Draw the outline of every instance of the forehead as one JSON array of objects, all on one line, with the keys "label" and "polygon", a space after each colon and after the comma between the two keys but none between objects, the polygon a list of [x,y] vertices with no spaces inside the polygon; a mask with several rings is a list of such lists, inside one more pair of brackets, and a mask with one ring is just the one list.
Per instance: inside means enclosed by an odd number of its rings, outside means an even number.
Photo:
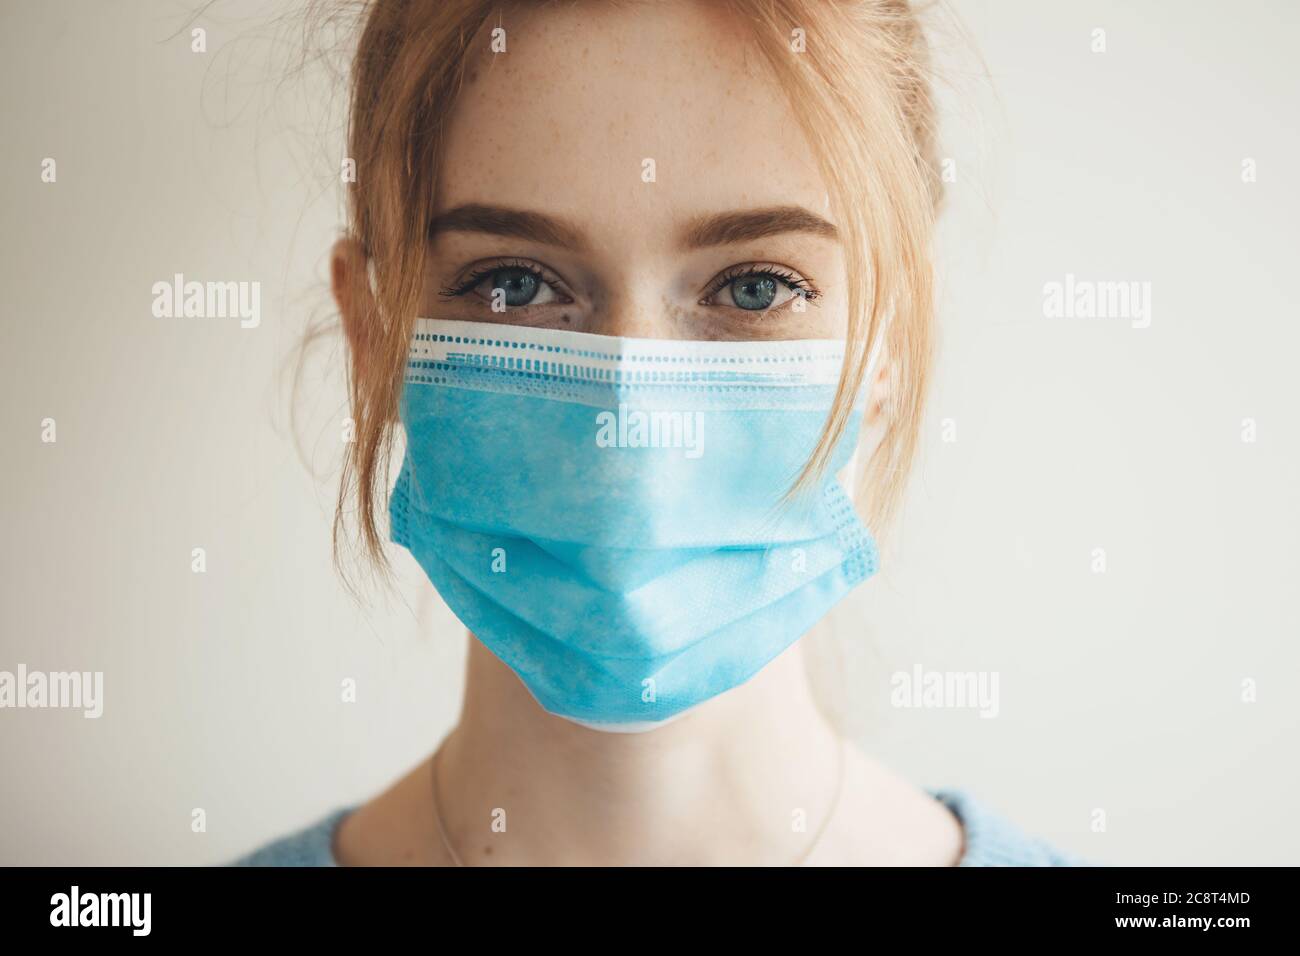
[{"label": "forehead", "polygon": [[[506,33],[507,53],[476,52],[468,65],[466,85],[452,111],[436,199],[440,209],[474,201],[537,210],[570,218],[597,236],[632,230],[642,234],[695,214],[749,207],[797,204],[829,217],[823,182],[785,94],[748,38],[748,28],[705,2],[618,3],[581,3],[512,9],[500,22]],[[644,182],[647,161],[653,161],[654,182]]]}]

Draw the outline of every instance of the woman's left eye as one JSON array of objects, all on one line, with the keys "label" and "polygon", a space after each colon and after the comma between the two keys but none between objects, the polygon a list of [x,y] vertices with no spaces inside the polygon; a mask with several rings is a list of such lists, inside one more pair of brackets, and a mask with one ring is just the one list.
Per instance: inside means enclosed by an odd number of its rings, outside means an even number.
[{"label": "woman's left eye", "polygon": [[709,290],[701,301],[702,305],[723,305],[754,312],[779,309],[797,296],[809,301],[819,295],[806,281],[794,273],[770,267],[740,266],[728,270],[714,279],[709,286]]}]

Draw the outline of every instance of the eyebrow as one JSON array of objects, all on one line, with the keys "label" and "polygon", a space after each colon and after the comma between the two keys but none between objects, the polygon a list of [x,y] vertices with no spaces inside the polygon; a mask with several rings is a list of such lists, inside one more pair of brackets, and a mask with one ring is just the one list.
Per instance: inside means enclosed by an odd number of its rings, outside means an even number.
[{"label": "eyebrow", "polygon": [[[689,250],[754,240],[787,233],[809,233],[831,239],[837,238],[838,232],[833,224],[802,206],[778,206],[705,215],[694,218],[681,233],[680,244]],[[536,212],[474,203],[454,207],[436,216],[429,225],[429,237],[448,231],[471,232],[515,238],[578,251],[588,251],[592,246],[581,229],[563,219]]]},{"label": "eyebrow", "polygon": [[428,234],[431,239],[438,233],[448,231],[473,232],[521,239],[582,252],[590,247],[586,237],[579,228],[561,219],[535,212],[478,204],[464,204],[452,208],[434,218],[430,224]]},{"label": "eyebrow", "polygon": [[837,238],[837,230],[833,224],[802,206],[777,206],[739,212],[730,212],[698,217],[684,230],[682,244],[687,248],[699,248],[754,240],[787,233],[809,233],[831,239]]}]

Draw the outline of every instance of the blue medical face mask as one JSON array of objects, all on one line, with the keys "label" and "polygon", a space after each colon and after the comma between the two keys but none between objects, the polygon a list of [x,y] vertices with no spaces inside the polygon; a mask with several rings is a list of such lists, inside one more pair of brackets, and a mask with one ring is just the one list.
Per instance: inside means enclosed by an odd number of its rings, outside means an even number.
[{"label": "blue medical face mask", "polygon": [[[877,549],[840,483],[829,476],[809,495],[781,501],[813,450],[828,414],[843,358],[843,342],[831,340],[729,342],[634,339],[485,323],[418,319],[411,344],[400,411],[408,441],[390,507],[393,540],[408,548],[458,619],[518,675],[545,710],[603,730],[650,728],[747,680],[807,631],[854,586],[877,570]],[[826,474],[841,470],[855,446],[862,412],[859,402]]]}]

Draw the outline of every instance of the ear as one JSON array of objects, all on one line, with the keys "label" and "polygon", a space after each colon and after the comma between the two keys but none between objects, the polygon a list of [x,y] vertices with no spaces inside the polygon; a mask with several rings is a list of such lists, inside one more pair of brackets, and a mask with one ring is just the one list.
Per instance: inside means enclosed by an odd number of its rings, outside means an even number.
[{"label": "ear", "polygon": [[893,381],[893,363],[889,361],[887,350],[883,350],[870,387],[864,423],[869,429],[880,424],[887,406]]},{"label": "ear", "polygon": [[354,368],[358,365],[367,363],[370,358],[371,338],[367,334],[369,327],[368,317],[373,314],[373,296],[370,286],[367,260],[360,242],[351,238],[340,238],[333,246],[331,252],[331,290],[340,313]]}]

